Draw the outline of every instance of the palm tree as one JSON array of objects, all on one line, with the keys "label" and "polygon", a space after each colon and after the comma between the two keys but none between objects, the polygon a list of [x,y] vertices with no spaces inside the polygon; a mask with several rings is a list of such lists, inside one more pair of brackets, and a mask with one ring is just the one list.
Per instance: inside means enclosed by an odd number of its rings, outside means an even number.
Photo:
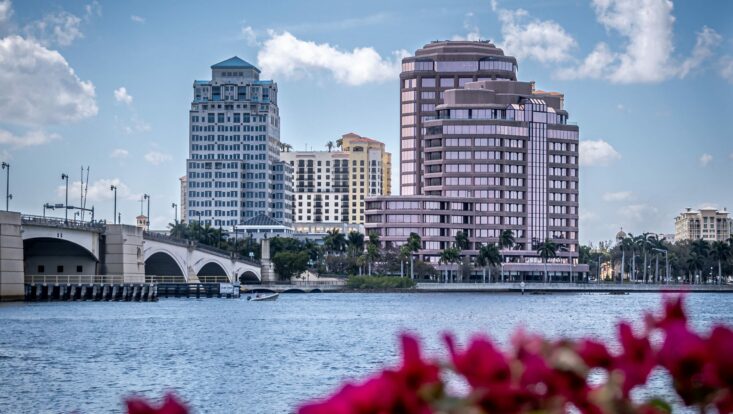
[{"label": "palm tree", "polygon": [[[505,229],[500,232],[499,238],[499,242],[498,242],[501,253],[501,260],[503,264],[505,260],[504,251],[506,249],[510,249],[514,246],[515,242],[514,234],[511,229]],[[504,279],[503,265],[502,266],[502,272],[501,277],[503,283]]]},{"label": "palm tree", "polygon": [[722,283],[722,267],[721,262],[727,261],[733,254],[732,246],[726,242],[722,241],[716,241],[712,243],[710,254],[713,259],[717,261],[718,265],[718,279],[719,283]]},{"label": "palm tree", "polygon": [[654,282],[658,284],[660,280],[659,275],[659,255],[661,251],[666,251],[667,249],[664,243],[666,239],[663,237],[660,239],[657,234],[653,234],[649,236],[649,248],[654,252],[655,262],[655,267]]},{"label": "palm tree", "polygon": [[332,230],[328,230],[326,235],[324,238],[324,246],[327,252],[332,253],[339,253],[343,252],[345,247],[347,243],[346,239],[343,233],[340,233],[338,229],[334,229]]},{"label": "palm tree", "polygon": [[486,268],[489,267],[489,280],[491,283],[491,267],[498,265],[501,261],[500,251],[494,243],[490,244],[482,245],[479,249],[475,264],[483,268],[483,283],[486,283]]},{"label": "palm tree", "polygon": [[366,258],[368,265],[368,275],[372,276],[371,275],[372,269],[372,264],[374,260],[378,259],[380,255],[379,246],[379,238],[378,234],[374,232],[370,232],[367,242],[366,254]]},{"label": "palm tree", "polygon": [[633,242],[633,238],[629,236],[622,238],[620,243],[620,247],[622,254],[622,261],[621,268],[620,283],[623,283],[624,276],[626,269],[625,254],[626,250],[632,250],[633,255],[633,248],[634,244]]},{"label": "palm tree", "polygon": [[643,283],[647,283],[647,254],[651,247],[650,236],[652,235],[649,233],[643,233],[640,237],[640,252],[643,252],[644,257],[643,274]]},{"label": "palm tree", "polygon": [[536,251],[539,256],[543,259],[545,276],[543,281],[548,282],[547,261],[550,258],[556,257],[558,246],[554,242],[547,238],[545,241],[539,244]]},{"label": "palm tree", "polygon": [[412,231],[409,236],[406,244],[410,253],[410,273],[411,279],[414,279],[414,254],[418,252],[422,246],[421,239],[420,235]]},{"label": "palm tree", "polygon": [[169,232],[171,237],[182,239],[186,239],[188,236],[188,232],[189,226],[176,220],[172,223],[169,223],[168,226],[170,230]]},{"label": "palm tree", "polygon": [[327,148],[329,152],[331,152],[333,147],[334,147],[334,143],[332,141],[328,141],[326,145]]},{"label": "palm tree", "polygon": [[[440,255],[439,262],[443,264],[448,265],[455,263],[459,260],[459,250],[454,247],[450,247],[443,250]],[[445,279],[448,283],[448,270],[446,267],[445,272]]]},{"label": "palm tree", "polygon": [[348,249],[352,256],[357,257],[364,249],[364,236],[361,232],[354,231],[349,232],[347,241],[348,245]]},{"label": "palm tree", "polygon": [[343,144],[343,138],[340,138],[336,140],[336,146],[340,149],[342,148]]},{"label": "palm tree", "polygon": [[696,276],[698,271],[701,272],[704,265],[704,258],[700,255],[694,252],[693,252],[687,260],[686,262],[688,270],[691,274],[690,281],[691,285]]},{"label": "palm tree", "polygon": [[[700,271],[702,271],[702,266],[704,265],[704,259],[709,255],[710,244],[706,241],[702,239],[698,239],[693,241],[690,245],[690,249],[693,255],[698,256],[701,262],[703,262],[700,266]],[[702,277],[701,273],[699,277]]]}]

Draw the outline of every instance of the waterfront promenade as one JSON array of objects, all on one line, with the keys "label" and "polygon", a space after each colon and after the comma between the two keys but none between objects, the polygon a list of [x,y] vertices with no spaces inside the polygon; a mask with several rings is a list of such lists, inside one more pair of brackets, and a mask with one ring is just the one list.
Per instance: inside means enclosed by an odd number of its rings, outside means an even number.
[{"label": "waterfront promenade", "polygon": [[582,283],[524,283],[523,288],[521,283],[418,283],[416,288],[418,291],[435,292],[519,292],[531,293],[576,292],[603,292],[608,293],[641,292],[655,293],[660,292],[706,292],[733,293],[733,285],[695,284],[651,284],[629,283],[620,284],[606,283],[594,284]]}]

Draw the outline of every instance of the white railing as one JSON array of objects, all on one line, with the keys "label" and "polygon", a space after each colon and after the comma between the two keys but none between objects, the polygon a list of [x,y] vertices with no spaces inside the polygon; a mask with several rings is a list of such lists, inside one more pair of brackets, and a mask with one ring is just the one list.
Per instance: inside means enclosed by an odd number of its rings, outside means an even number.
[{"label": "white railing", "polygon": [[146,275],[145,278],[146,283],[231,283],[227,276],[198,276],[195,278],[192,277],[191,280],[186,280],[184,276],[168,276]]},{"label": "white railing", "polygon": [[326,281],[312,281],[298,280],[296,281],[291,281],[290,285],[297,286],[315,287],[322,286],[346,286],[346,280]]},{"label": "white railing", "polygon": [[25,283],[28,284],[120,284],[124,283],[124,277],[120,275],[25,275]]}]

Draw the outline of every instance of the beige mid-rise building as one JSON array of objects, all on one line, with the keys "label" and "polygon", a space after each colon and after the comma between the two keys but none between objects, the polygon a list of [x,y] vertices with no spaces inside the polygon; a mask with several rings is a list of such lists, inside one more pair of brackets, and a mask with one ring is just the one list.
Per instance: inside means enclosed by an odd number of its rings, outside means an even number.
[{"label": "beige mid-rise building", "polygon": [[708,241],[724,241],[731,237],[733,226],[733,220],[729,219],[729,214],[726,209],[720,210],[712,208],[703,208],[699,210],[693,210],[688,208],[675,218],[675,242],[702,239]]},{"label": "beige mid-rise building", "polygon": [[340,150],[334,151],[294,151],[281,153],[281,158],[293,167],[293,188],[294,192],[293,215],[295,225],[309,223],[335,223],[364,224],[365,198],[391,194],[391,154],[385,151],[385,143],[353,133],[342,135]]}]

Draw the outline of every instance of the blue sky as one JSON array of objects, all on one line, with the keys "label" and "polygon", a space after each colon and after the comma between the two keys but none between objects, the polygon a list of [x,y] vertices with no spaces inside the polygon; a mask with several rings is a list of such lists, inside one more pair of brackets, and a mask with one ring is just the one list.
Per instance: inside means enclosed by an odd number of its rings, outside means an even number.
[{"label": "blue sky", "polygon": [[131,223],[140,210],[139,195],[150,193],[153,227],[161,228],[174,217],[171,203],[179,201],[178,177],[184,174],[187,151],[187,118],[193,79],[208,79],[211,64],[236,55],[255,64],[278,83],[283,140],[298,149],[324,147],[325,143],[351,131],[385,141],[397,160],[399,118],[398,59],[434,39],[488,38],[519,59],[519,79],[536,81],[538,89],[562,91],[572,120],[580,124],[583,150],[581,176],[581,242],[610,239],[621,225],[628,231],[673,232],[673,216],[686,207],[715,206],[733,208],[733,133],[728,121],[733,111],[733,2],[707,3],[657,0],[455,1],[392,2],[301,1],[188,3],[169,1],[1,1],[0,7],[0,158],[11,163],[11,209],[40,215],[43,202],[63,202],[62,171],[72,176],[71,202],[78,202],[79,167],[91,166],[89,201],[101,217],[112,218],[111,184],[118,184],[122,221]]}]

